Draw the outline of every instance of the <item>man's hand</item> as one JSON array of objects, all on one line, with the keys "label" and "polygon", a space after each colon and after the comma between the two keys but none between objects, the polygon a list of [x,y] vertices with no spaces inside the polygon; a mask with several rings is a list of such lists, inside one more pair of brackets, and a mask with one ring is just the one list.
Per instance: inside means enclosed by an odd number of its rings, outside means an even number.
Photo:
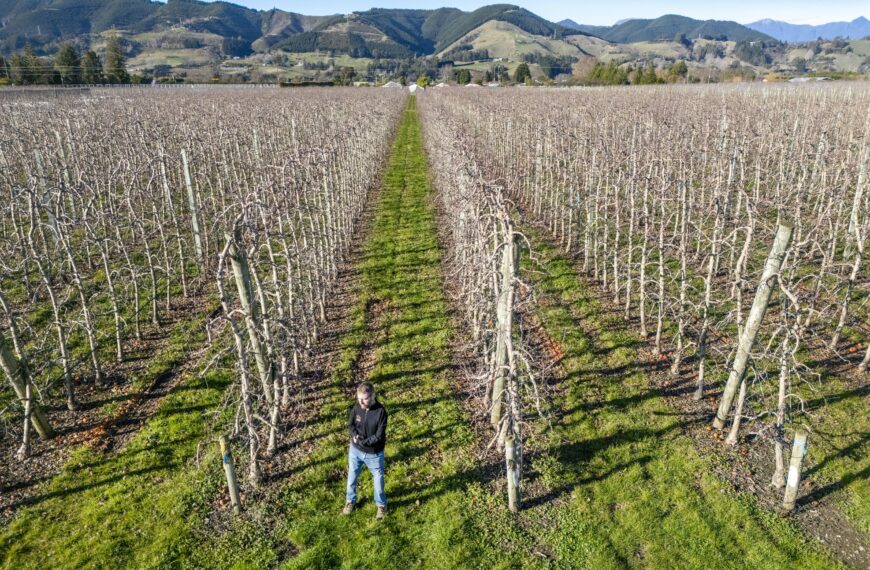
[{"label": "man's hand", "polygon": [[352,440],[352,442],[356,444],[360,442],[359,441],[358,435],[353,435]]}]

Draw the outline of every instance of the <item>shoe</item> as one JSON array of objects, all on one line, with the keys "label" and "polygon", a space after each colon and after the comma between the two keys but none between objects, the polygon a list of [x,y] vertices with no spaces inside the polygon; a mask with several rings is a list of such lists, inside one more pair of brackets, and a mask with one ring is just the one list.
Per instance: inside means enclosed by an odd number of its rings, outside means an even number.
[{"label": "shoe", "polygon": [[350,515],[354,509],[355,505],[351,502],[346,502],[342,512],[343,515]]},{"label": "shoe", "polygon": [[384,506],[380,506],[378,507],[377,508],[376,519],[379,520],[385,518],[385,517],[387,513],[387,508]]}]

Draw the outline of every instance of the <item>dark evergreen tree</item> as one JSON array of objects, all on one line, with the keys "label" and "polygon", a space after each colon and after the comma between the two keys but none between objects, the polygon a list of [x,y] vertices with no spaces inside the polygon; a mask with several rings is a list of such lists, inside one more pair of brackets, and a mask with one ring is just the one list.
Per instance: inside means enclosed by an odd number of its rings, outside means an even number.
[{"label": "dark evergreen tree", "polygon": [[90,49],[83,57],[81,61],[81,82],[88,84],[95,84],[103,82],[103,68],[101,63],[95,52]]},{"label": "dark evergreen tree", "polygon": [[338,85],[345,85],[347,86],[352,85],[357,75],[355,68],[350,66],[346,66],[341,68],[341,69],[335,77],[335,83]]},{"label": "dark evergreen tree", "polygon": [[654,64],[651,61],[647,66],[645,70],[640,78],[640,84],[650,85],[651,84],[656,84],[661,82],[657,76]]},{"label": "dark evergreen tree", "polygon": [[125,60],[122,51],[120,40],[116,34],[111,34],[108,38],[106,48],[106,53],[104,71],[105,76],[108,82],[114,84],[130,83],[130,78],[125,65]]},{"label": "dark evergreen tree", "polygon": [[687,78],[688,72],[688,67],[684,60],[679,60],[670,67],[668,71],[668,81],[673,82],[683,81]]},{"label": "dark evergreen tree", "polygon": [[524,83],[526,80],[531,78],[531,75],[529,67],[526,63],[521,63],[516,69],[514,75],[514,81],[517,83]]},{"label": "dark evergreen tree", "polygon": [[31,44],[27,43],[25,47],[24,60],[23,83],[30,84],[40,83],[41,78],[41,64],[34,52]]},{"label": "dark evergreen tree", "polygon": [[9,75],[13,82],[17,84],[22,84],[26,83],[26,62],[24,56],[15,52],[11,57],[9,65]]},{"label": "dark evergreen tree", "polygon": [[467,84],[471,82],[472,77],[470,71],[467,69],[461,69],[456,72],[455,79],[457,83],[462,84]]},{"label": "dark evergreen tree", "polygon": [[79,55],[75,47],[70,44],[64,44],[60,49],[54,61],[54,69],[58,72],[61,83],[66,84],[76,84],[81,82],[81,71],[80,73],[81,61]]}]

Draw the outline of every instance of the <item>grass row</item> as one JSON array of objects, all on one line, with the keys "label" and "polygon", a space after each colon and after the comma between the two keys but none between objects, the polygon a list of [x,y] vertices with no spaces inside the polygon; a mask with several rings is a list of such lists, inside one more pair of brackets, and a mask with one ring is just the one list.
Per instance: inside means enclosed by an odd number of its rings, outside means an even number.
[{"label": "grass row", "polygon": [[[449,323],[443,296],[434,215],[428,201],[429,187],[419,125],[412,99],[385,176],[383,198],[363,263],[361,288],[353,310],[353,330],[342,339],[342,353],[318,421],[308,426],[306,434],[317,443],[312,453],[283,482],[278,504],[248,501],[243,516],[232,520],[225,512],[215,522],[212,505],[224,486],[219,464],[209,452],[198,467],[191,461],[234,374],[229,357],[202,379],[191,379],[170,394],[147,425],[115,456],[87,449],[78,450],[60,475],[44,484],[35,500],[0,532],[0,560],[9,568],[120,567],[337,567],[520,567],[536,562],[524,549],[529,540],[519,535],[500,498],[479,480],[470,427],[452,393],[450,382]],[[364,500],[352,518],[342,518],[347,445],[345,417],[351,403],[349,379],[364,344],[374,334],[378,339],[373,348],[374,368],[370,374],[391,414],[387,452],[387,489],[391,510],[387,521],[375,523],[373,502]],[[184,339],[189,346],[204,342],[201,331],[188,330]],[[371,480],[364,475],[359,496],[371,497]],[[380,306],[377,316],[369,309]]]},{"label": "grass row", "polygon": [[[828,363],[816,361],[805,343],[796,356],[807,367],[798,371],[801,378],[792,377],[785,437],[790,440],[796,427],[808,427],[810,431],[810,447],[805,470],[819,483],[812,493],[820,497],[835,492],[835,501],[850,521],[865,533],[870,534],[870,415],[866,414],[868,386],[848,382],[831,372]],[[756,411],[774,409],[776,405],[778,374],[778,362],[774,358],[754,362],[753,373],[748,375],[750,404]],[[736,324],[725,317],[735,309],[734,301],[726,299],[710,310],[711,321],[718,324],[719,332],[732,339],[737,337]],[[714,359],[708,351],[707,360],[708,372],[707,387],[723,385],[728,373],[726,355]],[[756,346],[764,346],[771,340],[769,335],[778,317],[774,312],[769,312]],[[669,338],[676,336],[676,322],[666,318],[663,331],[664,347],[669,348]],[[769,244],[766,239],[760,239],[753,254],[758,266],[768,253]],[[703,292],[703,277],[690,271],[688,277],[690,291]],[[861,332],[847,326],[843,336],[855,343],[861,339]],[[666,259],[666,273],[676,275],[679,271],[678,259]],[[863,312],[860,294],[855,292],[850,307]],[[690,347],[683,355],[684,360],[691,359],[698,347]],[[669,284],[672,297],[677,295],[678,280]],[[695,334],[690,328],[686,342],[697,341]],[[752,299],[752,293],[744,293],[744,303]],[[773,300],[780,301],[785,298],[777,292]],[[697,366],[696,362],[691,373],[694,379]],[[654,327],[654,320],[647,323]],[[648,311],[656,309],[648,305]],[[827,287],[835,285],[832,280]]]},{"label": "grass row", "polygon": [[[318,444],[284,482],[276,510],[278,521],[265,529],[242,519],[203,550],[213,555],[202,564],[215,567],[348,568],[498,568],[538,566],[541,562],[525,548],[530,544],[507,513],[502,496],[497,496],[481,481],[470,425],[452,391],[451,380],[450,324],[443,290],[435,218],[430,201],[430,188],[415,104],[411,98],[385,172],[382,195],[372,232],[365,245],[358,294],[353,304],[353,329],[343,337],[341,362],[334,368],[319,419],[304,435]],[[376,521],[370,476],[362,471],[359,508],[349,517],[342,516],[348,447],[346,418],[353,401],[352,371],[358,358],[374,358],[370,377],[389,413],[386,453],[386,488],[390,513],[384,521]],[[237,539],[239,532],[249,533],[244,544]]]},{"label": "grass row", "polygon": [[[198,521],[221,486],[221,470],[217,461],[206,461],[198,468],[192,461],[200,442],[206,435],[226,389],[231,384],[234,374],[231,363],[226,359],[202,377],[192,375],[170,393],[147,424],[118,453],[110,454],[86,447],[76,450],[59,475],[42,484],[35,496],[0,533],[0,562],[8,568],[137,567],[171,566],[178,552],[194,541],[190,530]],[[168,345],[149,367],[149,371],[161,363],[178,365],[188,356],[190,350],[206,342],[202,321],[191,320],[174,330]],[[216,453],[207,451],[206,456],[213,458]]]},{"label": "grass row", "polygon": [[[820,483],[813,493],[824,496],[836,491],[835,501],[850,521],[865,533],[870,534],[870,416],[866,413],[868,386],[851,384],[831,371],[829,363],[816,361],[806,342],[795,356],[807,367],[798,371],[800,378],[792,377],[785,439],[792,439],[795,427],[802,426],[810,429],[810,450],[807,460],[807,474],[811,475]],[[768,410],[776,407],[779,360],[769,359],[754,361],[753,374],[748,374],[750,405],[757,410]],[[726,317],[735,310],[735,300],[724,299],[710,309],[710,317],[721,333],[734,340],[738,336],[736,322]],[[707,388],[724,382],[728,373],[726,355],[716,359],[710,351],[707,356]],[[758,235],[751,256],[754,261],[749,266],[761,267],[768,253],[772,236]],[[856,289],[852,294],[852,321],[866,319],[866,294]],[[770,311],[755,346],[765,346],[770,340],[770,332],[778,316]],[[703,277],[689,269],[688,288],[697,295],[704,291]],[[853,344],[863,341],[862,332],[853,327],[845,326],[842,338]],[[664,347],[669,348],[669,339],[676,336],[676,322],[666,318],[663,331]],[[672,256],[666,260],[666,273],[673,276],[679,274],[679,261]],[[838,281],[828,274],[823,290],[835,290]],[[678,295],[679,281],[675,280],[668,284],[672,299]],[[683,356],[684,360],[695,357],[696,347],[689,347]],[[697,341],[696,333],[690,327],[685,342]],[[751,302],[753,293],[744,293],[743,303]],[[785,297],[777,292],[773,302],[783,301]],[[809,268],[804,267],[797,274],[806,276]],[[821,337],[826,340],[830,338],[831,330]],[[693,378],[698,364],[693,364]],[[744,306],[744,318],[749,310]],[[656,266],[652,263],[648,271]],[[647,323],[654,326],[654,320]],[[633,299],[635,310],[637,301]]]},{"label": "grass row", "polygon": [[563,415],[549,436],[550,453],[535,465],[555,500],[527,512],[534,533],[550,546],[558,559],[577,567],[613,568],[638,565],[656,567],[830,568],[836,566],[816,543],[810,542],[791,524],[759,508],[750,496],[738,494],[712,473],[711,460],[697,454],[690,439],[681,433],[681,416],[668,407],[649,379],[638,353],[639,341],[619,316],[607,312],[585,289],[584,280],[568,261],[531,230],[540,266],[525,261],[525,272],[542,294],[539,314],[546,330],[561,346],[566,355],[562,362],[564,391],[557,404]]}]

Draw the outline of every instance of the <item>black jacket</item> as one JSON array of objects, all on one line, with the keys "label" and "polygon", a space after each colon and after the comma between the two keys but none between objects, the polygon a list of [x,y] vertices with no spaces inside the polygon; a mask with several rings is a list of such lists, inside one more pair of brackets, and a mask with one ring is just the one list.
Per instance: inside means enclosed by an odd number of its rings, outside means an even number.
[{"label": "black jacket", "polygon": [[354,405],[349,416],[349,426],[351,442],[354,436],[358,436],[357,443],[353,443],[356,448],[366,453],[380,453],[384,448],[386,440],[387,410],[377,401],[367,410],[363,409],[358,403]]}]

